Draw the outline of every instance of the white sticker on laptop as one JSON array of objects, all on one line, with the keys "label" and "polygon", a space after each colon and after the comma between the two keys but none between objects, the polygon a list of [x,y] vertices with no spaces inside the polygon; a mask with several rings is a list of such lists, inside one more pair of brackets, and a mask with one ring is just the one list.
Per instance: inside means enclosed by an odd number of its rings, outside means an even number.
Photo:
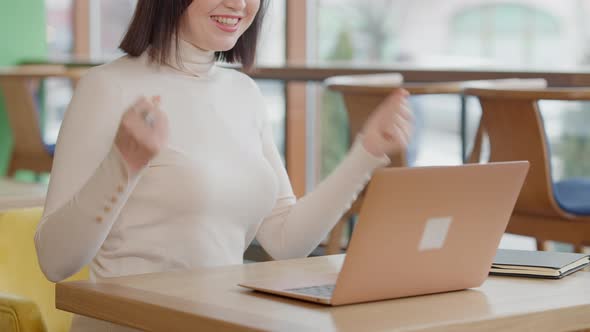
[{"label": "white sticker on laptop", "polygon": [[428,250],[441,249],[445,242],[450,226],[452,222],[452,217],[441,217],[439,218],[432,218],[427,220],[421,240],[419,246],[419,251],[424,251]]}]

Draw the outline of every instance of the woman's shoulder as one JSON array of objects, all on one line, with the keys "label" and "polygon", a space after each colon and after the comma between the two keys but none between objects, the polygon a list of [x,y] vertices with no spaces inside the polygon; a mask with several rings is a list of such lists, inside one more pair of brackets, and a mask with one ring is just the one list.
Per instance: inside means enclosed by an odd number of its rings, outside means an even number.
[{"label": "woman's shoulder", "polygon": [[128,56],[123,56],[110,62],[97,66],[91,68],[84,74],[76,85],[73,101],[77,101],[81,100],[85,103],[89,101],[96,103],[103,104],[107,103],[115,108],[120,108],[120,103],[126,103],[126,92],[134,86],[132,80],[140,80],[132,78],[138,75],[132,74],[139,71],[133,68],[138,67],[137,60]]},{"label": "woman's shoulder", "polygon": [[255,106],[254,108],[259,109],[264,108],[265,103],[263,94],[259,86],[255,80],[245,73],[239,70],[239,68],[223,67],[218,68],[220,76],[222,76],[222,82],[224,89],[228,88],[235,92],[234,95],[244,98],[251,104]]},{"label": "woman's shoulder", "polygon": [[238,86],[241,88],[247,88],[251,89],[258,90],[258,86],[254,80],[249,76],[241,71],[237,68],[223,65],[218,65],[217,68],[218,74],[223,78],[231,81],[233,86]]},{"label": "woman's shoulder", "polygon": [[223,76],[223,85],[226,90],[228,86],[234,92],[231,94],[242,99],[246,105],[250,106],[245,108],[251,110],[260,127],[267,117],[266,110],[266,102],[260,88],[254,79],[238,69],[229,67],[220,67],[218,68],[220,76]]},{"label": "woman's shoulder", "polygon": [[121,78],[125,77],[129,73],[138,69],[140,64],[139,62],[139,58],[134,58],[127,55],[124,55],[112,61],[89,69],[82,78],[82,82],[86,82],[87,84],[98,85],[107,84],[109,85],[120,82]]}]

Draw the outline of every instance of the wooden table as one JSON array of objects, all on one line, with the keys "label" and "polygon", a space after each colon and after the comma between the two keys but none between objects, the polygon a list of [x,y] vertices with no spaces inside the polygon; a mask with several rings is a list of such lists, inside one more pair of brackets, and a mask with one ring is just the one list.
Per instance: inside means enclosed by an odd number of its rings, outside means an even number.
[{"label": "wooden table", "polygon": [[[336,76],[390,73],[394,72],[402,74],[405,82],[414,82],[419,83],[434,82],[478,80],[491,80],[509,78],[545,78],[550,86],[561,87],[577,87],[590,85],[590,66],[579,66],[567,68],[538,68],[530,67],[519,68],[482,66],[470,67],[462,66],[458,67],[419,65],[407,62],[358,63],[349,61],[307,62],[290,61],[284,65],[278,66],[259,66],[247,73],[254,78],[287,81],[313,81],[320,82],[330,77]],[[82,58],[63,58],[61,59],[29,59],[22,61],[20,65],[60,65],[72,68],[86,68],[104,64],[107,60],[94,60]],[[235,65],[227,65],[231,67],[240,68]]]},{"label": "wooden table", "polygon": [[0,67],[0,91],[4,96],[4,103],[9,126],[12,134],[13,143],[7,175],[12,177],[18,169],[30,170],[37,173],[50,172],[53,159],[52,152],[48,151],[43,141],[39,119],[38,103],[34,94],[40,79],[51,78],[61,78],[70,79],[75,83],[87,70],[80,68],[71,69],[60,65],[32,65],[30,66],[8,67]]},{"label": "wooden table", "polygon": [[47,188],[47,185],[43,184],[22,183],[6,179],[0,178],[0,212],[14,209],[36,207],[42,206],[44,205]]},{"label": "wooden table", "polygon": [[86,72],[88,68],[69,68],[63,65],[54,64],[56,65],[34,65],[12,66],[6,66],[4,67],[0,66],[0,77],[10,79],[42,79],[51,77],[62,78],[67,78],[77,80]]},{"label": "wooden table", "polygon": [[272,330],[370,331],[383,330],[410,331],[537,331],[579,330],[590,328],[590,273],[579,272],[562,280],[549,280],[503,277],[490,277],[482,287],[472,290],[346,306],[332,308],[249,291],[235,284],[247,280],[286,276],[303,276],[310,271],[331,272],[339,271],[344,255],[240,265],[181,272],[174,272],[114,278],[99,282],[69,282],[57,284],[56,302],[59,309],[97,318],[149,331],[182,331],[205,330],[223,331]]}]

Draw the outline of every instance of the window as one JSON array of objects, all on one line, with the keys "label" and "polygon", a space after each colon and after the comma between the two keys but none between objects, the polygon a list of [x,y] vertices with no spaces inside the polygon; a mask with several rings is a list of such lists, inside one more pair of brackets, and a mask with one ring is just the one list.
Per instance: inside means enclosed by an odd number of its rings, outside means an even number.
[{"label": "window", "polygon": [[[309,0],[316,19],[314,32],[309,43],[315,52],[310,60],[345,65],[352,63],[389,64],[396,62],[400,65],[441,68],[466,67],[537,68],[552,69],[557,67],[570,68],[589,62],[587,42],[590,30],[586,19],[590,4],[583,1],[557,3],[551,0],[498,2],[489,0],[474,1],[458,0],[446,2],[444,7],[435,6],[429,1],[403,0],[380,0],[360,2],[355,0]],[[460,101],[455,96],[425,96],[413,98],[412,103],[417,117],[417,134],[414,141],[416,150],[416,165],[455,164],[461,163],[459,132],[459,120]],[[321,113],[322,151],[322,173],[327,174],[341,158],[347,146],[345,115],[338,97],[328,93],[323,100],[324,109]],[[565,133],[575,127],[563,124],[579,113],[561,103],[546,103],[543,111],[549,136],[554,147],[563,145],[562,137],[574,135],[580,138],[580,133]],[[469,101],[469,128],[472,133],[477,125],[479,108],[476,102]],[[557,164],[562,163],[562,152],[569,149],[552,149]],[[559,172],[564,167],[555,167],[555,177],[567,176]],[[577,152],[585,152],[579,143]]]},{"label": "window", "polygon": [[90,36],[91,54],[94,58],[101,59],[114,59],[122,54],[118,47],[131,19],[137,0],[90,0]]},{"label": "window", "polygon": [[[73,0],[46,0],[45,4],[47,20],[46,23],[46,34],[48,57],[54,59],[68,59],[73,50]],[[46,143],[52,144],[56,141],[63,116],[72,95],[72,86],[70,81],[66,79],[61,79],[54,78],[47,79],[42,82],[41,98],[39,103],[42,107],[43,138]]]},{"label": "window", "polygon": [[72,0],[46,0],[45,5],[47,18],[46,31],[47,46],[50,58],[63,58],[71,54],[73,47],[73,25]]},{"label": "window", "polygon": [[488,5],[462,10],[451,19],[451,31],[452,41],[450,45],[450,52],[454,54],[488,58],[495,63],[514,65],[551,65],[566,46],[560,38],[561,34],[561,25],[556,17],[539,9],[517,4],[503,4],[499,5]]},{"label": "window", "polygon": [[[314,33],[308,43],[313,51],[310,61],[344,65],[367,63],[372,65],[397,63],[402,66],[445,68],[511,68],[515,69],[540,68],[547,70],[559,68],[573,68],[590,63],[589,48],[590,27],[587,18],[590,11],[590,3],[583,1],[558,2],[551,0],[525,1],[459,0],[445,1],[444,6],[435,6],[433,1],[413,0],[308,0],[312,11]],[[453,96],[424,96],[411,98],[416,120],[416,133],[409,152],[415,152],[415,165],[461,164],[459,116],[460,100]],[[590,106],[586,103],[568,103],[551,101],[540,104],[551,148],[554,179],[590,175],[590,143],[590,134],[583,124],[590,123]],[[321,134],[321,174],[326,176],[342,158],[348,146],[346,120],[342,101],[334,94],[326,93],[323,98],[320,120]],[[476,101],[468,99],[469,131],[473,134],[477,126],[480,110]],[[504,246],[513,245],[508,238]]]}]

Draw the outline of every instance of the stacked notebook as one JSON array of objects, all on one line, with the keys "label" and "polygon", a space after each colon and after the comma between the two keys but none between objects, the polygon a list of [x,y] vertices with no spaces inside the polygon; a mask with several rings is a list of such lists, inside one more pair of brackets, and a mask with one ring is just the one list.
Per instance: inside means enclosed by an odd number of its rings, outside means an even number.
[{"label": "stacked notebook", "polygon": [[519,276],[528,277],[559,279],[570,274],[589,266],[590,262],[590,255],[586,254],[564,253],[560,252],[532,251],[498,249],[490,274],[497,275]]}]

